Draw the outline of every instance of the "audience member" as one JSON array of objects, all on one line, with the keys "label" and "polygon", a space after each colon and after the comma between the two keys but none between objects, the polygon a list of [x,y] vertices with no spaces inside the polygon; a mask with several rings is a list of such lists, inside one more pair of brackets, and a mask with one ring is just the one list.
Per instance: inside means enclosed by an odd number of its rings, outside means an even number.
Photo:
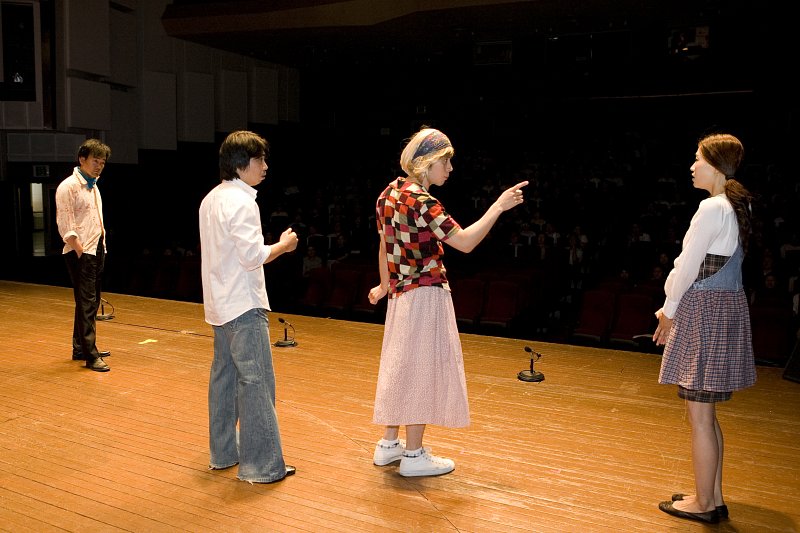
[{"label": "audience member", "polygon": [[322,258],[317,255],[315,246],[308,246],[306,250],[306,254],[303,259],[302,266],[302,276],[305,278],[309,277],[312,270],[320,268],[324,266]]}]

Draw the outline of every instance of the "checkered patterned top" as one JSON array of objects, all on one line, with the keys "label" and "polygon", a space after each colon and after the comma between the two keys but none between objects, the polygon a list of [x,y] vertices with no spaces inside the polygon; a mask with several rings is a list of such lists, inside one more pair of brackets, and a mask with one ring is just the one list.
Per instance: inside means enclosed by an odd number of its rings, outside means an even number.
[{"label": "checkered patterned top", "polygon": [[450,291],[446,276],[446,271],[441,259],[444,251],[441,243],[461,229],[460,225],[446,213],[442,204],[420,185],[404,178],[398,178],[381,193],[376,204],[376,218],[379,231],[383,233],[386,249],[390,278],[389,297],[394,298],[419,286],[439,286]]},{"label": "checkered patterned top", "polygon": [[701,265],[698,273],[697,280],[703,280],[715,274],[726,264],[730,257],[728,256],[718,255],[707,253]]}]

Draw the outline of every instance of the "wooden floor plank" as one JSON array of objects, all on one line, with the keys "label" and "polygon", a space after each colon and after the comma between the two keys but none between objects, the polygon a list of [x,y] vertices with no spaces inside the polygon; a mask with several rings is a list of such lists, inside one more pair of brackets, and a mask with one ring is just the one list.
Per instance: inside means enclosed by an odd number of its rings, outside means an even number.
[{"label": "wooden floor plank", "polygon": [[[690,437],[685,408],[673,389],[656,383],[661,358],[656,355],[462,334],[472,421],[468,429],[427,428],[425,444],[456,461],[455,473],[436,478],[402,478],[394,466],[376,467],[371,461],[374,444],[383,431],[371,421],[382,334],[381,325],[270,313],[272,338],[283,337],[277,316],[292,322],[299,346],[273,350],[277,382],[277,406],[286,460],[299,468],[296,475],[274,485],[249,484],[236,480],[236,469],[208,471],[207,383],[213,349],[211,328],[203,321],[202,305],[107,293],[115,318],[98,324],[99,348],[112,350],[110,373],[93,373],[71,359],[72,297],[70,289],[0,281],[0,470],[0,531],[416,531],[505,532],[620,531],[643,532],[705,531],[705,526],[668,517],[656,507],[673,492],[692,492]],[[719,532],[797,532],[800,516],[795,496],[800,484],[800,385],[782,378],[782,369],[758,367],[758,384],[717,409],[726,440],[725,490],[732,520],[716,527]],[[522,383],[515,375],[529,364],[525,344],[544,354],[535,365],[547,376],[543,383]]]}]

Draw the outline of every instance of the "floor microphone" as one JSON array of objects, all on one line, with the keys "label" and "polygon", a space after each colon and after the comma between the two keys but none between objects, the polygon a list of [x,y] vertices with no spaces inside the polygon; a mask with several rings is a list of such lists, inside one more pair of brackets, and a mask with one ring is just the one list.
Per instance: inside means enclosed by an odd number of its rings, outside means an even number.
[{"label": "floor microphone", "polygon": [[[287,347],[296,346],[297,344],[294,338],[295,332],[294,327],[287,321],[284,318],[280,317],[278,319],[279,323],[284,325],[284,340],[279,340],[274,343],[274,346],[279,347]],[[288,333],[288,328],[291,327],[293,332],[291,339],[289,338]]]},{"label": "floor microphone", "polygon": [[[96,315],[96,320],[109,320],[114,318],[114,306],[106,299],[101,297],[101,301],[99,311]],[[108,304],[111,308],[111,313],[106,314],[104,304]]]},{"label": "floor microphone", "polygon": [[535,359],[532,355],[530,362],[530,368],[519,372],[517,376],[519,380],[527,382],[540,382],[544,380],[544,374],[538,371],[534,370],[534,361],[540,359],[541,354],[533,351],[531,347],[525,345],[524,350],[530,354],[535,355]]}]

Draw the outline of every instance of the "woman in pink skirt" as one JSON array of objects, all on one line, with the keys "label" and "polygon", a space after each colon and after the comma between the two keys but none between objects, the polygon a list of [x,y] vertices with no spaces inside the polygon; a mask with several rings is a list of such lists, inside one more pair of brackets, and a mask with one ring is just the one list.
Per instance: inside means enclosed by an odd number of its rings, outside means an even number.
[{"label": "woman in pink skirt", "polygon": [[678,384],[678,396],[685,399],[692,432],[692,459],[695,481],[695,495],[673,494],[671,501],[661,502],[659,509],[676,517],[711,523],[729,517],[722,493],[723,438],[716,414],[715,403],[730,400],[732,392],[754,385],[756,378],[747,301],[742,284],[742,263],[751,226],[750,194],[734,176],[743,157],[743,144],[735,137],[726,133],[706,136],[699,142],[694,163],[691,168],[694,187],[708,191],[711,197],[701,201],[683,241],[683,249],[665,283],[666,299],[663,308],[656,312],[659,322],[654,337],[656,344],[665,346],[659,379],[660,384]]},{"label": "woman in pink skirt", "polygon": [[[386,426],[384,435],[375,448],[373,463],[382,466],[400,460],[399,473],[404,476],[425,476],[446,474],[454,469],[454,461],[434,456],[421,444],[427,423],[451,427],[465,427],[470,423],[462,351],[450,291],[442,259],[444,242],[463,252],[470,252],[483,240],[502,212],[523,203],[522,189],[528,182],[521,182],[505,191],[477,222],[464,229],[448,215],[441,203],[429,192],[432,185],[443,186],[453,169],[451,160],[455,152],[447,136],[435,129],[423,128],[412,137],[401,154],[400,163],[407,176],[395,179],[377,199],[377,222],[380,239],[379,265],[381,283],[370,290],[369,299],[373,305],[385,296],[389,296],[374,410],[374,423]],[[399,439],[399,428],[406,425],[406,443]]]}]

